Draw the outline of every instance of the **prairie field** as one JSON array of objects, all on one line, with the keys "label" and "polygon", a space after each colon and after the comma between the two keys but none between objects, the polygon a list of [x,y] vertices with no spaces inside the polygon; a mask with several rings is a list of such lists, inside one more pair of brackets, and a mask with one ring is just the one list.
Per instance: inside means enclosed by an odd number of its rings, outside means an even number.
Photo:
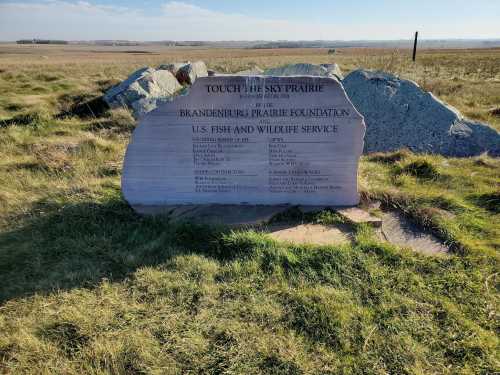
[{"label": "prairie field", "polygon": [[[174,223],[163,217],[142,217],[135,214],[121,196],[120,183],[123,155],[136,122],[126,109],[111,110],[92,104],[103,92],[140,67],[185,60],[204,60],[209,68],[221,72],[234,72],[257,66],[264,68],[290,63],[338,63],[345,74],[357,68],[385,70],[413,80],[472,119],[485,122],[500,131],[500,49],[420,51],[414,64],[408,50],[340,49],[333,55],[324,49],[238,49],[151,47],[43,46],[0,44],[0,374],[494,374],[500,371],[499,271],[500,267],[500,159],[486,155],[470,158],[447,158],[435,155],[420,155],[404,150],[362,156],[359,177],[363,205],[381,201],[381,208],[396,210],[442,239],[451,249],[447,255],[425,255],[378,240],[370,227],[351,225],[355,235],[351,244],[339,246],[292,245],[279,242],[250,228],[231,229],[190,223]],[[331,211],[302,215],[290,210],[289,222],[337,223],[342,220]]]}]

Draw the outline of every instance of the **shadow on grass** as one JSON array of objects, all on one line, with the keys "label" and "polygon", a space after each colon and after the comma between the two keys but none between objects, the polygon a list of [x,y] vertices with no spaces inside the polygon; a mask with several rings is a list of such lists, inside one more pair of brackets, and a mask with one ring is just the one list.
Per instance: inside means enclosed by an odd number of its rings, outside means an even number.
[{"label": "shadow on grass", "polygon": [[29,112],[31,113],[19,114],[9,119],[0,120],[0,129],[9,127],[14,125],[21,126],[38,126],[46,124],[49,118],[45,115],[37,112]]},{"label": "shadow on grass", "polygon": [[[67,117],[75,116],[83,120],[102,118],[110,108],[106,102],[100,97],[94,97],[89,99],[84,95],[79,95],[75,96],[70,96],[70,99],[63,99],[70,102],[64,105],[65,109],[61,110],[58,114],[52,117],[58,121]],[[8,119],[0,120],[0,128],[5,128],[16,125],[19,126],[35,126],[44,125],[53,118],[46,114],[38,112],[29,112],[16,115]]]},{"label": "shadow on grass", "polygon": [[95,97],[88,95],[66,95],[61,96],[59,100],[63,108],[60,113],[54,116],[59,119],[69,116],[75,116],[81,119],[97,118],[102,116],[110,108],[101,96]]},{"label": "shadow on grass", "polygon": [[24,225],[12,231],[0,234],[0,304],[11,298],[27,296],[36,293],[47,293],[79,287],[92,287],[105,278],[114,281],[122,280],[139,267],[159,264],[178,254],[185,253],[202,252],[206,255],[222,258],[226,255],[220,249],[220,243],[223,233],[221,228],[185,223],[172,224],[165,218],[140,217],[123,201],[117,199],[104,204],[88,203],[61,206],[43,207],[46,213],[26,220]]},{"label": "shadow on grass", "polygon": [[467,198],[476,205],[494,214],[500,214],[500,192],[496,191],[498,192],[494,192],[479,194],[472,194]]}]

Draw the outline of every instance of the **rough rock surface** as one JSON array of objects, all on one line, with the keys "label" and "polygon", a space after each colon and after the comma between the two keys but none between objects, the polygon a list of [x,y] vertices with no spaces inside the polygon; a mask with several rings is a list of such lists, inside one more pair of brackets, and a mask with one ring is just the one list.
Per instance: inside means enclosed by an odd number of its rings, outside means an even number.
[{"label": "rough rock surface", "polygon": [[343,84],[349,97],[355,106],[365,118],[367,128],[364,153],[393,151],[402,148],[408,148],[415,152],[435,153],[450,156],[472,156],[487,152],[494,156],[500,155],[500,135],[496,130],[484,124],[464,119],[458,111],[442,102],[430,93],[423,90],[414,82],[402,79],[387,73],[358,70],[351,73],[343,80]]},{"label": "rough rock surface", "polygon": [[352,232],[348,230],[348,225],[341,228],[333,225],[309,224],[278,224],[266,227],[266,231],[274,240],[296,244],[330,245],[349,244],[352,240],[353,236]]},{"label": "rough rock surface", "polygon": [[159,68],[156,69],[161,70],[167,70],[171,72],[174,76],[176,76],[179,70],[190,63],[189,60],[188,62],[178,63],[173,63],[163,64],[157,67]]},{"label": "rough rock surface", "polygon": [[386,212],[383,214],[382,227],[378,233],[380,238],[398,246],[407,247],[417,252],[423,253],[428,255],[445,254],[449,252],[449,249],[446,245],[430,232],[411,222],[401,214],[397,212]]},{"label": "rough rock surface", "polygon": [[208,76],[207,67],[203,61],[197,61],[195,62],[189,63],[179,68],[176,74],[176,76],[180,84],[188,84],[190,85],[194,83],[196,79],[200,77],[204,77]]},{"label": "rough rock surface", "polygon": [[235,75],[243,75],[247,76],[258,75],[262,75],[264,72],[265,71],[257,66],[254,67],[250,69],[240,71],[235,73]]},{"label": "rough rock surface", "polygon": [[322,68],[323,66],[327,71],[329,75],[333,75],[337,77],[339,80],[343,80],[344,79],[343,74],[338,64],[334,63],[332,64],[321,64]]},{"label": "rough rock surface", "polygon": [[[302,63],[297,64],[291,64],[275,68],[271,68],[264,71],[263,75],[276,76],[298,76],[302,75],[309,76],[333,77],[342,78],[338,77],[336,71],[341,73],[339,69],[337,64],[327,64],[323,64],[326,66],[312,64]],[[333,67],[333,65],[337,65],[337,68]]]},{"label": "rough rock surface", "polygon": [[111,108],[124,107],[132,109],[135,117],[139,117],[144,114],[154,109],[160,102],[168,100],[182,87],[172,73],[167,70],[156,70],[152,68],[143,68],[133,73],[123,82],[107,91],[103,98]]},{"label": "rough rock surface", "polygon": [[242,225],[261,225],[267,223],[275,216],[289,209],[289,205],[232,205],[210,204],[200,204],[196,205],[174,205],[154,206],[134,205],[134,208],[138,213],[148,215],[167,215],[171,221],[178,222],[187,221],[215,225],[239,226]]}]

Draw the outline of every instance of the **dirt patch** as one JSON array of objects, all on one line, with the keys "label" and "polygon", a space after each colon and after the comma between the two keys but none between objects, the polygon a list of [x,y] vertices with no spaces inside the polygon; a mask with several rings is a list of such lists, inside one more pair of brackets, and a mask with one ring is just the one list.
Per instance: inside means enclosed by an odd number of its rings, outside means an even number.
[{"label": "dirt patch", "polygon": [[268,227],[265,231],[275,240],[297,244],[333,245],[348,244],[352,242],[353,235],[348,226],[339,226],[315,224],[298,224],[296,225],[275,225]]}]

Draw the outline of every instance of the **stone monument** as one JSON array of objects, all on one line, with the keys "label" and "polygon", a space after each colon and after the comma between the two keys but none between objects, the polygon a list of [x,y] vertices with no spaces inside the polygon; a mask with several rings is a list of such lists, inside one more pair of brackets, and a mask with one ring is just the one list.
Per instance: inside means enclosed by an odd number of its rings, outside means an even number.
[{"label": "stone monument", "polygon": [[357,175],[359,157],[362,153],[365,128],[363,119],[350,102],[340,82],[334,77],[291,76],[287,77],[249,76],[214,76],[197,79],[187,93],[161,105],[141,119],[133,134],[125,156],[122,180],[122,188],[125,199],[139,212],[146,213],[162,212],[162,208],[178,205],[292,205],[349,206],[358,204]]}]

